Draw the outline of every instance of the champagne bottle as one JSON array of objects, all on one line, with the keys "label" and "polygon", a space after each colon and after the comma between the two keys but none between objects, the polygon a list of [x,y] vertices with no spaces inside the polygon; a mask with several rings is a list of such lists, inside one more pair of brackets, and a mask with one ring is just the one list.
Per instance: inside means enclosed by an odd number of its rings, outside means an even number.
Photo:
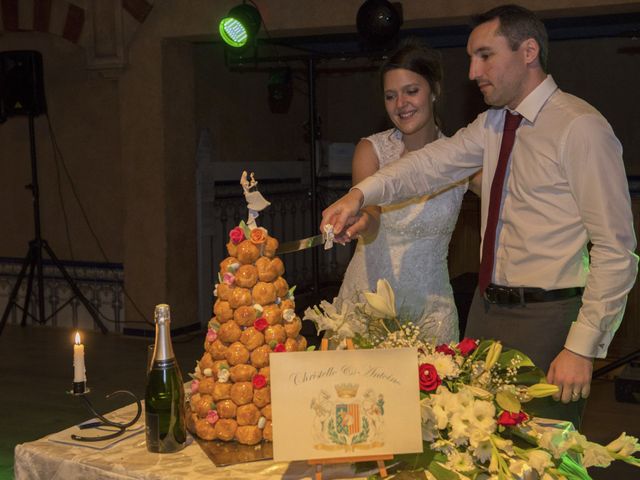
[{"label": "champagne bottle", "polygon": [[169,305],[161,304],[155,307],[155,320],[156,326],[155,343],[152,362],[148,373],[145,398],[146,445],[149,452],[166,453],[175,452],[185,447],[186,440],[184,392],[182,376],[173,351],[170,335],[170,312]]}]

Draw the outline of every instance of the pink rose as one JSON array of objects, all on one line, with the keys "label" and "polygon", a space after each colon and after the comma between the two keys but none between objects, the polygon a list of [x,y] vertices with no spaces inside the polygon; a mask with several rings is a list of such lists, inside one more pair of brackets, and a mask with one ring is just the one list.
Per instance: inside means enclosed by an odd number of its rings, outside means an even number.
[{"label": "pink rose", "polygon": [[517,413],[509,412],[504,410],[497,419],[497,424],[505,426],[513,426],[517,425],[529,419],[528,415],[525,412],[521,411]]},{"label": "pink rose", "polygon": [[432,364],[424,363],[419,366],[419,384],[422,391],[428,392],[435,391],[442,383],[442,379],[438,376],[436,368]]},{"label": "pink rose", "polygon": [[191,392],[192,394],[196,394],[198,392],[199,388],[199,380],[195,379],[193,379],[191,383]]},{"label": "pink rose", "polygon": [[265,387],[267,383],[266,379],[263,375],[257,374],[252,378],[252,383],[254,388],[257,389],[261,389]]},{"label": "pink rose", "polygon": [[259,331],[263,331],[264,330],[269,326],[268,322],[265,317],[260,317],[254,321],[254,328]]},{"label": "pink rose", "polygon": [[435,350],[437,352],[452,356],[455,356],[455,352],[449,345],[445,344],[442,344],[437,346]]},{"label": "pink rose", "polygon": [[236,245],[243,241],[245,237],[243,229],[239,227],[235,227],[230,231],[229,236],[230,239],[232,243]]},{"label": "pink rose", "polygon": [[210,424],[213,425],[219,420],[219,416],[217,411],[215,410],[211,410],[207,413],[206,417],[206,421]]},{"label": "pink rose", "polygon": [[231,273],[227,272],[223,274],[223,282],[228,285],[231,286],[235,283],[235,276]]},{"label": "pink rose", "polygon": [[274,352],[285,352],[286,350],[285,345],[281,343],[278,343],[273,349]]},{"label": "pink rose", "polygon": [[214,342],[217,338],[218,334],[217,333],[214,329],[209,329],[206,336],[206,341],[209,342]]},{"label": "pink rose", "polygon": [[469,338],[465,338],[457,345],[457,349],[458,349],[462,355],[466,356],[472,352],[477,348],[478,344],[476,340]]}]

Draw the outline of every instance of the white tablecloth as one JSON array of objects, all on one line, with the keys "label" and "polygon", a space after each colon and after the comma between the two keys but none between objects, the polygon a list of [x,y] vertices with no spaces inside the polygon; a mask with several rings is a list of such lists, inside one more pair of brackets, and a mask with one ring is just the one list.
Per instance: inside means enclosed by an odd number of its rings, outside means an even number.
[{"label": "white tablecloth", "polygon": [[[271,461],[262,461],[217,468],[194,441],[180,452],[169,454],[154,454],[146,450],[143,427],[135,434],[101,450],[87,446],[78,446],[56,442],[51,439],[69,438],[74,429],[70,428],[35,441],[17,445],[15,449],[15,479],[20,480],[81,480],[139,479],[153,480],[186,479],[193,480],[210,479],[311,479],[316,469],[305,462],[277,463]],[[356,477],[350,464],[323,466],[323,479],[343,479]],[[132,418],[135,413],[135,405],[130,405],[114,412],[119,416]],[[144,424],[144,414],[138,423]]]},{"label": "white tablecloth", "polygon": [[[312,479],[316,469],[305,462],[278,463],[271,461],[260,461],[224,467],[216,467],[194,440],[180,452],[169,454],[157,454],[148,452],[145,443],[143,415],[133,427],[138,432],[102,449],[96,449],[96,444],[76,445],[70,438],[71,433],[78,433],[77,426],[47,436],[39,440],[16,445],[14,469],[16,480],[117,480],[128,479],[167,480],[258,479],[262,480],[289,479]],[[334,480],[367,477],[375,471],[355,475],[351,464],[323,465],[323,479]],[[533,426],[537,429],[560,429],[571,428],[569,423],[537,418]],[[107,415],[113,420],[133,419],[136,409],[134,403]],[[66,440],[70,443],[59,443]]]}]

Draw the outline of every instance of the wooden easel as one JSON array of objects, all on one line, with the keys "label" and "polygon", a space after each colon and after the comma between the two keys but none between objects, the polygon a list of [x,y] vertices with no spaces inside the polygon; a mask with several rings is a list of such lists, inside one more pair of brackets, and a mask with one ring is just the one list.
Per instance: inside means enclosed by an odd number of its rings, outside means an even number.
[{"label": "wooden easel", "polygon": [[[389,454],[385,455],[375,455],[352,457],[340,457],[332,458],[314,459],[308,460],[308,464],[315,465],[315,480],[322,480],[322,469],[323,465],[328,464],[353,463],[358,462],[365,462],[369,461],[376,462],[381,476],[383,478],[388,476],[387,470],[384,461],[393,459],[393,454]],[[328,351],[328,340],[324,337],[321,341],[321,351]],[[346,338],[347,350],[355,350],[354,345],[351,338]]]}]

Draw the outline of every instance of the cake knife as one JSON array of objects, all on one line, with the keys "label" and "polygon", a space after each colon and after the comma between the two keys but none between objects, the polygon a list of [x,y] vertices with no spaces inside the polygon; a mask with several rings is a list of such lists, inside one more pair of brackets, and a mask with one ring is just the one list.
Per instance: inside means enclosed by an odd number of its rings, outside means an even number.
[{"label": "cake knife", "polygon": [[290,253],[321,245],[325,242],[323,233],[316,235],[298,240],[291,241],[280,244],[276,251],[276,254],[283,254]]}]

